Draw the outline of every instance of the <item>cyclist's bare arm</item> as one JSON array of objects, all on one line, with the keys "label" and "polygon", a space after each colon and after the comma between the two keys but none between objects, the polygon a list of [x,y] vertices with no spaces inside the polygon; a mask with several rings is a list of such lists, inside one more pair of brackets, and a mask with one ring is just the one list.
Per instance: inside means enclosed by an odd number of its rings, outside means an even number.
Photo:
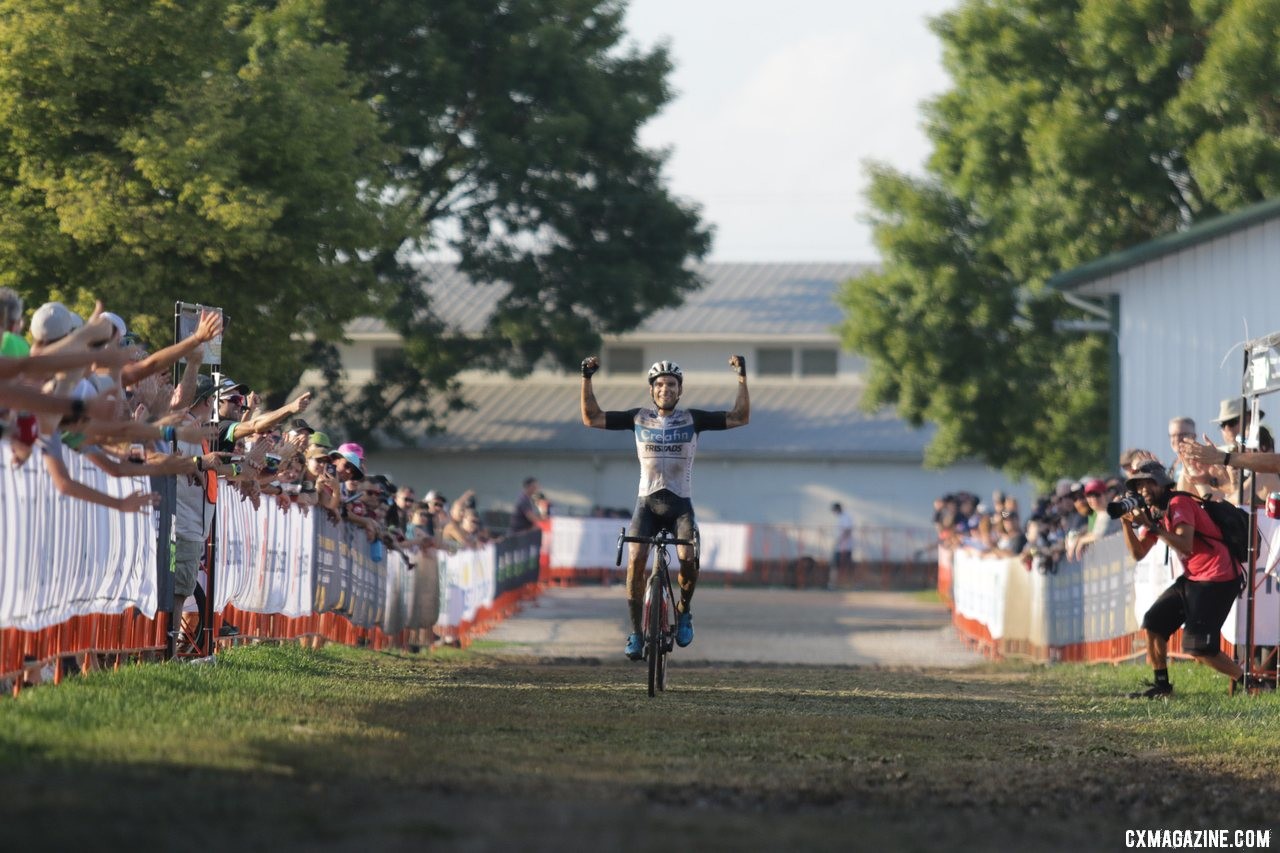
[{"label": "cyclist's bare arm", "polygon": [[738,390],[733,408],[726,413],[726,428],[730,429],[746,425],[749,421],[749,396],[746,377],[745,355],[732,355],[729,360],[730,366],[738,375]]},{"label": "cyclist's bare arm", "polygon": [[599,369],[599,360],[597,356],[590,356],[582,361],[581,412],[583,424],[590,427],[605,429],[605,413],[597,403],[592,386],[591,376]]}]

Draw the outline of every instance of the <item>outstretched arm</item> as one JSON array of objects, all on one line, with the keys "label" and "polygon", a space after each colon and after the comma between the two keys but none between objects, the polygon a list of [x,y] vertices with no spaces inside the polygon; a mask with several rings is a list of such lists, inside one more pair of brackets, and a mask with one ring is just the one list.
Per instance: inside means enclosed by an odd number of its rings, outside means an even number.
[{"label": "outstretched arm", "polygon": [[311,392],[306,392],[294,400],[282,407],[269,413],[263,414],[235,426],[235,434],[237,438],[267,431],[279,423],[292,416],[299,414],[307,409],[311,399]]},{"label": "outstretched arm", "polygon": [[9,379],[22,375],[31,376],[43,376],[62,371],[94,366],[105,367],[120,367],[130,362],[128,353],[117,348],[111,349],[72,351],[18,358],[0,357],[0,378]]},{"label": "outstretched arm", "polygon": [[581,414],[583,424],[590,427],[605,428],[605,414],[596,401],[592,386],[592,376],[599,368],[599,359],[595,356],[590,356],[582,361]]},{"label": "outstretched arm", "polygon": [[750,406],[746,375],[745,355],[732,355],[729,360],[730,365],[736,372],[738,376],[738,389],[734,407],[726,414],[726,428],[733,428],[745,425],[749,422]]},{"label": "outstretched arm", "polygon": [[222,317],[219,312],[203,309],[195,332],[182,341],[163,349],[125,367],[121,373],[121,381],[123,385],[131,385],[143,378],[170,367],[179,360],[218,336],[222,331]]}]

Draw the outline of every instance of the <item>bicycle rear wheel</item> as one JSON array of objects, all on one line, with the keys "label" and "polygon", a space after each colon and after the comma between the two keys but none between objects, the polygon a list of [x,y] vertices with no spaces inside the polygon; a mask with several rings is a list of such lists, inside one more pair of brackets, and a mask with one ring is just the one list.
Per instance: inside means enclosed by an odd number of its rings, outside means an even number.
[{"label": "bicycle rear wheel", "polygon": [[669,593],[664,590],[661,595],[659,635],[659,652],[657,666],[656,687],[660,692],[665,690],[667,668],[666,657],[670,648],[671,626],[671,621],[674,610]]}]

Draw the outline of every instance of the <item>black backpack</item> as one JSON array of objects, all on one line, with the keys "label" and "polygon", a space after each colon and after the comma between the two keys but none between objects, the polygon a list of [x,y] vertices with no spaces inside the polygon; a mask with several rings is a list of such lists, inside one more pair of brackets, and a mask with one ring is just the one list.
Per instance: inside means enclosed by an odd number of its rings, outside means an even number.
[{"label": "black backpack", "polygon": [[1195,499],[1222,533],[1222,538],[1213,537],[1197,530],[1196,535],[1222,542],[1242,571],[1249,560],[1249,539],[1250,517],[1249,512],[1224,501],[1203,498],[1197,495],[1180,491],[1175,493],[1185,495]]}]

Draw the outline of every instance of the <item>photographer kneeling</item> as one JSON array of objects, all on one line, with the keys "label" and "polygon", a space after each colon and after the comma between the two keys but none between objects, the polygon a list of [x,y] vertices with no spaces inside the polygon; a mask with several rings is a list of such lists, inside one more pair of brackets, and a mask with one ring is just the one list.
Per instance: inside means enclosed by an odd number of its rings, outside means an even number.
[{"label": "photographer kneeling", "polygon": [[[1174,691],[1167,672],[1167,640],[1184,622],[1183,649],[1202,663],[1238,681],[1243,678],[1243,668],[1220,649],[1220,631],[1240,590],[1240,574],[1235,562],[1223,542],[1221,531],[1192,496],[1173,490],[1174,482],[1159,462],[1145,462],[1125,484],[1133,494],[1113,504],[1125,511],[1124,533],[1129,552],[1135,560],[1141,560],[1158,541],[1163,541],[1181,556],[1185,570],[1145,613],[1142,624],[1148,639],[1147,659],[1154,671],[1154,681],[1148,689],[1128,694],[1130,698],[1155,698],[1169,695]],[[1137,533],[1137,526],[1145,528],[1141,537]],[[1153,510],[1161,517],[1153,519]]]}]

